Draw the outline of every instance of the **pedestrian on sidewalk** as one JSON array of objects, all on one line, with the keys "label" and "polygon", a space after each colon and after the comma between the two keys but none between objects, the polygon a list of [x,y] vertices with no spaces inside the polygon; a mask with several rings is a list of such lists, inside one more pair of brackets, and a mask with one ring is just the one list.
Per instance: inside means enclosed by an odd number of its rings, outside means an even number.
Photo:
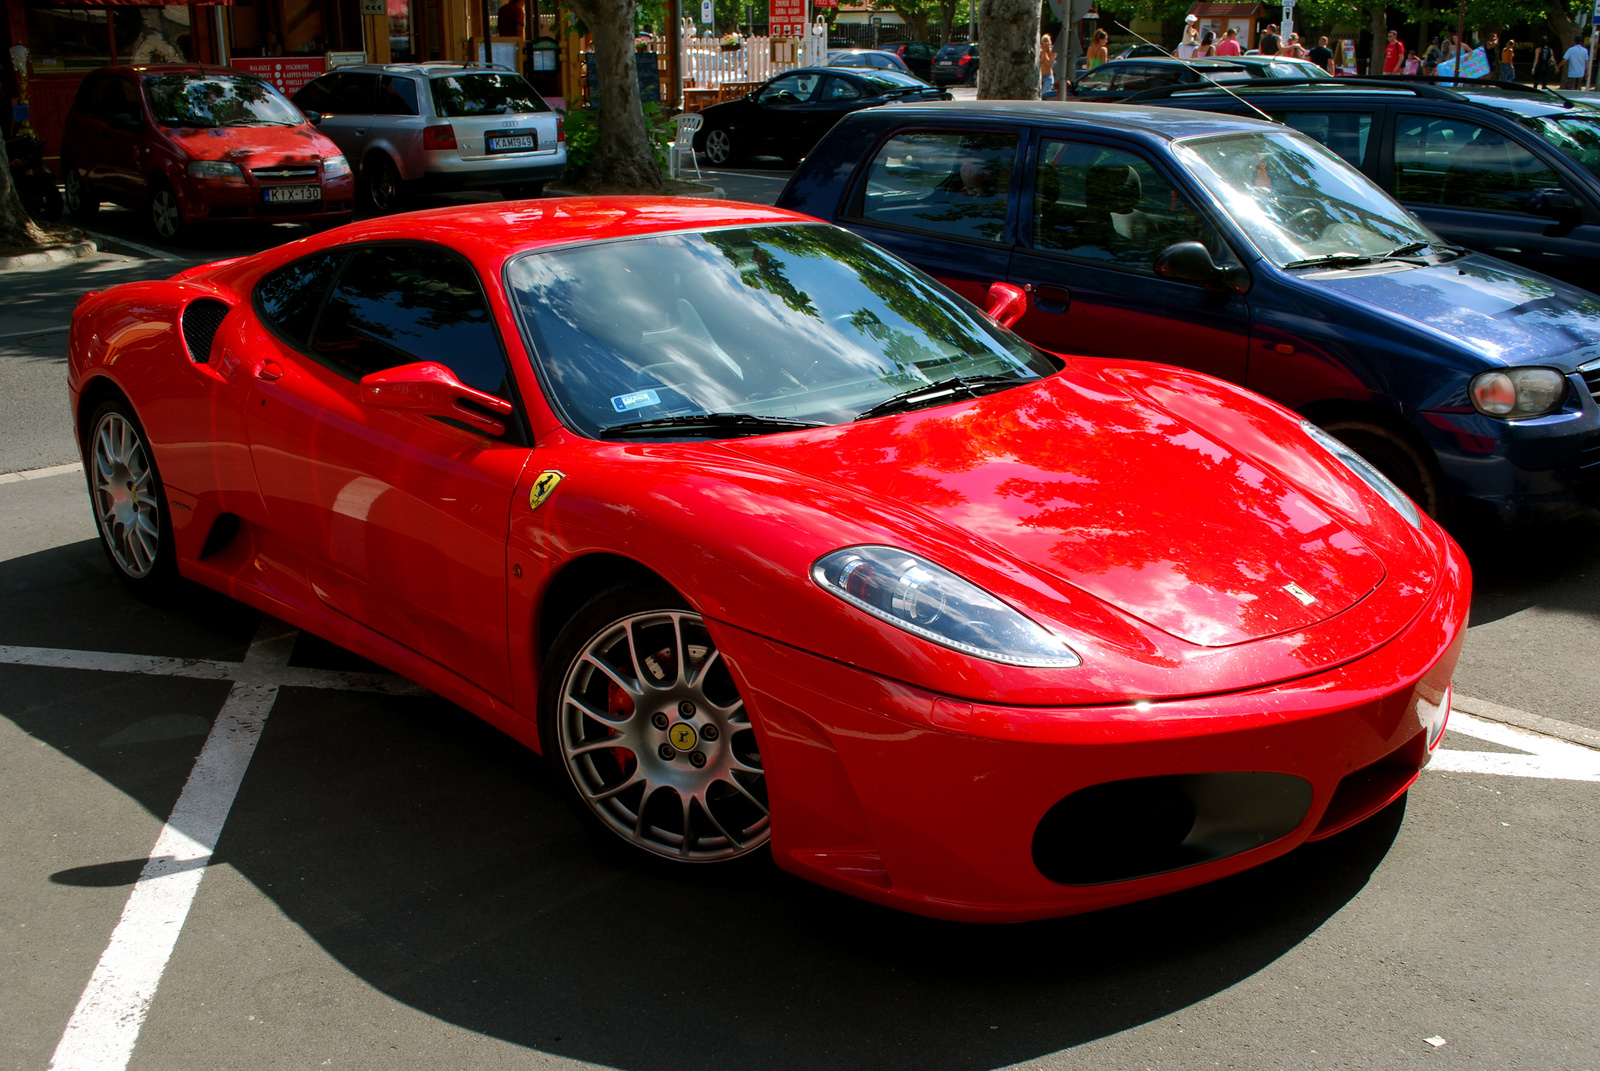
[{"label": "pedestrian on sidewalk", "polygon": [[1108,32],[1103,29],[1097,29],[1093,36],[1091,45],[1086,54],[1087,69],[1091,71],[1108,60]]},{"label": "pedestrian on sidewalk", "polygon": [[1405,46],[1400,41],[1397,31],[1389,30],[1387,36],[1383,75],[1395,75],[1401,73],[1403,66],[1406,50]]},{"label": "pedestrian on sidewalk", "polygon": [[1535,54],[1533,73],[1534,88],[1543,89],[1548,88],[1548,83],[1555,79],[1557,62],[1554,51],[1550,46],[1548,37],[1542,37]]},{"label": "pedestrian on sidewalk", "polygon": [[1563,89],[1577,90],[1582,88],[1588,71],[1589,53],[1581,37],[1566,51],[1563,60],[1565,65],[1561,85]]},{"label": "pedestrian on sidewalk", "polygon": [[1242,55],[1242,49],[1239,43],[1237,29],[1230,27],[1224,32],[1223,39],[1217,44],[1216,55],[1224,57]]},{"label": "pedestrian on sidewalk", "polygon": [[1192,59],[1199,44],[1198,17],[1192,13],[1186,16],[1186,23],[1182,38],[1176,52],[1177,58],[1184,60]]},{"label": "pedestrian on sidewalk", "polygon": [[1043,34],[1040,39],[1039,50],[1039,66],[1041,77],[1041,99],[1048,100],[1053,98],[1055,83],[1055,70],[1057,55],[1052,38],[1047,34]]},{"label": "pedestrian on sidewalk", "polygon": [[1335,54],[1329,46],[1329,39],[1324,36],[1319,38],[1317,46],[1311,49],[1308,54],[1308,59],[1332,76],[1337,74],[1334,64]]},{"label": "pedestrian on sidewalk", "polygon": [[1499,79],[1506,82],[1516,82],[1515,61],[1515,50],[1516,44],[1514,40],[1508,39],[1500,54]]},{"label": "pedestrian on sidewalk", "polygon": [[1266,32],[1261,35],[1258,44],[1258,53],[1265,56],[1277,55],[1280,47],[1279,25],[1274,23],[1267,26]]},{"label": "pedestrian on sidewalk", "polygon": [[1402,68],[1402,74],[1409,76],[1413,76],[1421,73],[1422,61],[1420,55],[1414,50],[1408,50],[1407,55]]},{"label": "pedestrian on sidewalk", "polygon": [[1203,34],[1200,45],[1195,49],[1194,58],[1214,58],[1216,54],[1216,48],[1214,36],[1212,31],[1208,30]]}]

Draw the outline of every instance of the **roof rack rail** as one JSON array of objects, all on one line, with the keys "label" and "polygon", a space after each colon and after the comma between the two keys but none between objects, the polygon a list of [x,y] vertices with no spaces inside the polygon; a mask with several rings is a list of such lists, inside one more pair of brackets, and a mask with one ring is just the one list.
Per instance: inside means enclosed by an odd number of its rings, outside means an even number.
[{"label": "roof rack rail", "polygon": [[[1510,92],[1549,97],[1561,101],[1571,102],[1554,90],[1537,88],[1533,86],[1490,78],[1460,78],[1450,75],[1392,75],[1383,77],[1383,81],[1395,80],[1426,84],[1460,86],[1468,88],[1490,88]],[[1368,81],[1376,80],[1369,77]]]},{"label": "roof rack rail", "polygon": [[[1268,89],[1288,89],[1312,86],[1334,89],[1347,87],[1368,88],[1382,88],[1411,93],[1422,98],[1458,101],[1466,99],[1460,94],[1432,84],[1406,82],[1385,78],[1361,78],[1355,77],[1323,78],[1299,77],[1260,79],[1228,83],[1229,89],[1237,93]],[[1120,103],[1135,104],[1147,101],[1166,99],[1183,94],[1216,94],[1218,89],[1198,82],[1148,89],[1125,99]]]}]

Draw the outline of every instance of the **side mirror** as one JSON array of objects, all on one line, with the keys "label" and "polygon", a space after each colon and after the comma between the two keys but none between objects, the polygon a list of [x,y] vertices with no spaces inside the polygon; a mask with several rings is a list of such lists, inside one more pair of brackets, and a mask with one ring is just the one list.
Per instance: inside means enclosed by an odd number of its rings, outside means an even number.
[{"label": "side mirror", "polygon": [[1241,266],[1222,267],[1216,264],[1207,248],[1201,242],[1187,241],[1172,244],[1158,254],[1153,265],[1154,272],[1163,278],[1192,283],[1216,289],[1227,289],[1242,294],[1249,290],[1250,280],[1248,272]]},{"label": "side mirror", "polygon": [[1547,187],[1533,190],[1529,195],[1526,204],[1527,210],[1533,214],[1560,219],[1575,215],[1578,211],[1577,203],[1571,191],[1561,187]]},{"label": "side mirror", "polygon": [[418,411],[427,415],[461,422],[494,436],[505,435],[506,428],[503,422],[479,411],[484,410],[503,418],[511,415],[515,408],[509,401],[465,386],[444,366],[430,361],[399,366],[373,373],[360,379],[362,402],[375,408]]},{"label": "side mirror", "polygon": [[324,118],[323,112],[313,111],[301,110],[307,122],[315,126],[320,124]]},{"label": "side mirror", "polygon": [[991,283],[988,293],[984,314],[1004,328],[1010,328],[1022,317],[1027,310],[1028,301],[1026,292],[1017,286],[1002,282]]},{"label": "side mirror", "polygon": [[109,117],[108,124],[111,128],[119,131],[136,133],[142,130],[142,123],[139,117],[130,113],[116,113]]}]

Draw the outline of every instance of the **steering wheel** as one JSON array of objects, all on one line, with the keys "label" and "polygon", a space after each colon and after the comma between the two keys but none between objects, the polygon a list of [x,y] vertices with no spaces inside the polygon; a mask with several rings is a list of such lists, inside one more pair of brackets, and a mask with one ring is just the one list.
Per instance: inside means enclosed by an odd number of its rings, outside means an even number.
[{"label": "steering wheel", "polygon": [[1285,222],[1285,227],[1309,238],[1320,237],[1327,217],[1322,208],[1313,205],[1293,213]]}]

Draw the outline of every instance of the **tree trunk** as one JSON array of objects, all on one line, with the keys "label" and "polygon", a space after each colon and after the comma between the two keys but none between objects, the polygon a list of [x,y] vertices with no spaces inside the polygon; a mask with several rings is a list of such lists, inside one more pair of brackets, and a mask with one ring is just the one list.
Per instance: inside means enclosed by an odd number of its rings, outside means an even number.
[{"label": "tree trunk", "polygon": [[1555,49],[1558,58],[1577,40],[1581,30],[1579,24],[1570,17],[1570,13],[1564,10],[1558,5],[1554,5],[1548,9],[1547,24],[1561,44]]},{"label": "tree trunk", "polygon": [[0,248],[22,250],[43,248],[47,243],[43,234],[33,222],[22,205],[18,192],[11,178],[8,158],[3,141],[0,139]]},{"label": "tree trunk", "polygon": [[941,47],[950,43],[953,31],[954,21],[957,5],[956,0],[940,0],[939,4],[941,37],[940,42]]},{"label": "tree trunk", "polygon": [[1369,16],[1369,27],[1372,37],[1372,42],[1368,72],[1368,76],[1381,76],[1384,71],[1387,41],[1387,7],[1382,3],[1378,3],[1367,8]]},{"label": "tree trunk", "polygon": [[596,76],[597,143],[594,156],[583,177],[584,186],[598,190],[660,191],[664,182],[644,119],[637,78],[634,43],[637,0],[570,0],[571,9],[587,26],[593,38]]},{"label": "tree trunk", "polygon": [[979,70],[979,98],[995,100],[1038,100],[1040,89],[1038,50],[1040,31],[1040,4],[1035,0],[979,0],[979,34],[981,45],[981,62]]}]

